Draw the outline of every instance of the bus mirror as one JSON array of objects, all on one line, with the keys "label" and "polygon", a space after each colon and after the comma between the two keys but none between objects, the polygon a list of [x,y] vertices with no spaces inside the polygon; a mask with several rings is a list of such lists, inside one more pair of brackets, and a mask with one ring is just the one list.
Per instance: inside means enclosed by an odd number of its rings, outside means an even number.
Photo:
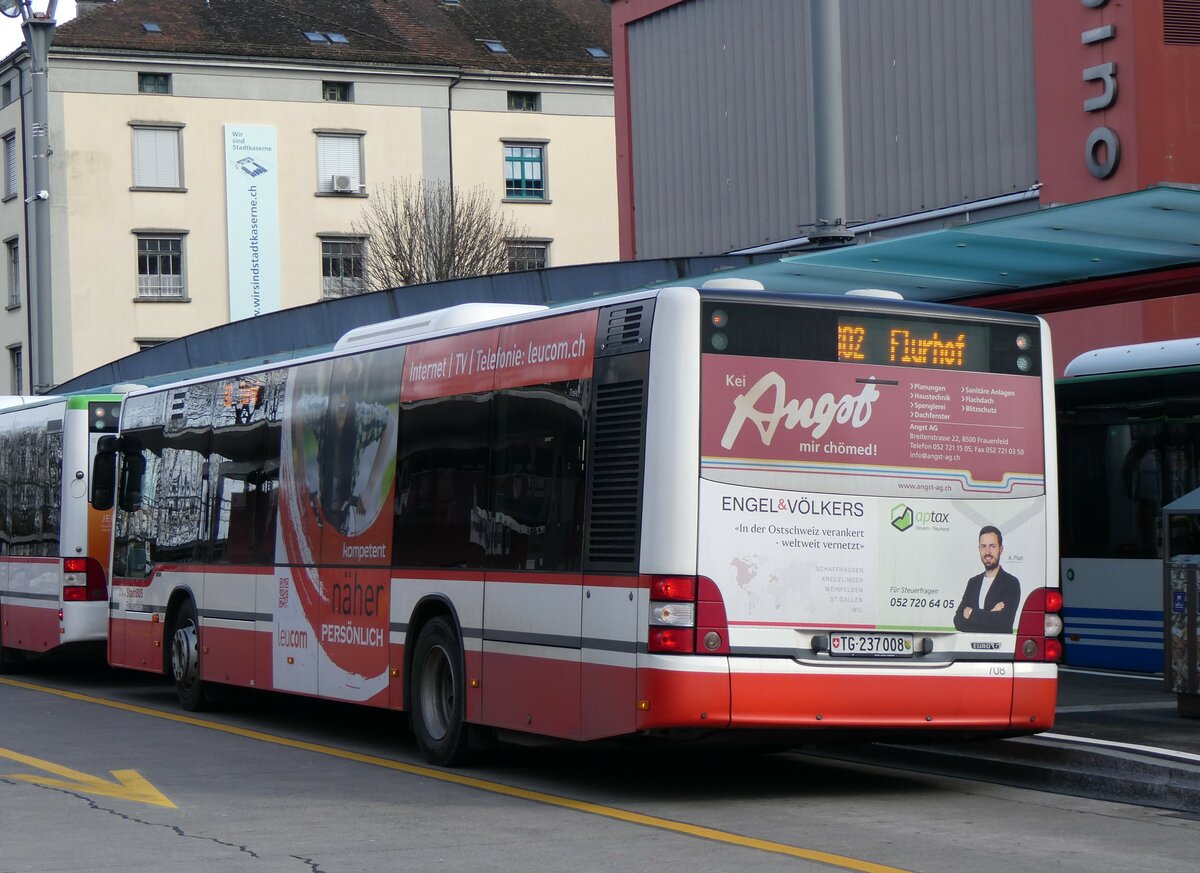
[{"label": "bus mirror", "polygon": [[121,469],[121,476],[119,494],[119,507],[126,512],[133,512],[141,509],[143,492],[143,480],[146,464],[144,456],[140,454],[124,454]]},{"label": "bus mirror", "polygon": [[113,508],[116,476],[116,455],[117,437],[112,435],[101,436],[98,442],[92,468],[90,502],[93,508],[103,511]]}]

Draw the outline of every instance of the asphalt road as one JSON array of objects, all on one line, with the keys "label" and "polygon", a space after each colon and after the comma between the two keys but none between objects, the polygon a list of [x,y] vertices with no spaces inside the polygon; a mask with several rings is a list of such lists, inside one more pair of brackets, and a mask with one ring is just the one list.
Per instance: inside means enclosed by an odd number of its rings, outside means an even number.
[{"label": "asphalt road", "polygon": [[0,677],[0,873],[67,871],[311,871],[631,871],[828,870],[1002,873],[1023,870],[1194,872],[1200,819],[1179,813],[793,754],[722,753],[689,748],[500,749],[466,770],[428,768],[417,754],[400,715],[277,695],[237,692],[218,711],[191,716],[176,709],[172,690],[162,680],[122,671],[59,664]]}]

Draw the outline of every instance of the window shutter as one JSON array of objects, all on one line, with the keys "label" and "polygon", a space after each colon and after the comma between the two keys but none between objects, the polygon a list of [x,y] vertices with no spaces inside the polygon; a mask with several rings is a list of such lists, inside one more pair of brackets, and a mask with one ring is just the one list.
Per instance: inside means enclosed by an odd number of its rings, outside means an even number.
[{"label": "window shutter", "polygon": [[181,188],[179,169],[179,133],[178,129],[162,128],[134,128],[135,161],[134,166],[134,186],[141,187]]},{"label": "window shutter", "polygon": [[4,138],[4,145],[6,165],[5,190],[5,196],[16,194],[17,190],[17,154],[15,134],[10,134]]},{"label": "window shutter", "polygon": [[361,184],[361,167],[360,160],[361,136],[352,136],[318,135],[318,192],[329,192],[333,190],[332,176],[345,175],[351,178],[353,188],[357,190]]}]

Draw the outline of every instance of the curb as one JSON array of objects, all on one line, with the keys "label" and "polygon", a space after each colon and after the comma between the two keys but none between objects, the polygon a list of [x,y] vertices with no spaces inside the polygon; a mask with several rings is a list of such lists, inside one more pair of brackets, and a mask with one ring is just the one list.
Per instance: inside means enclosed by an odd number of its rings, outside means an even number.
[{"label": "curb", "polygon": [[1200,764],[1177,761],[1150,753],[1098,748],[1065,740],[1032,737],[922,746],[884,744],[808,747],[797,752],[809,756],[949,776],[1088,798],[1200,814]]}]

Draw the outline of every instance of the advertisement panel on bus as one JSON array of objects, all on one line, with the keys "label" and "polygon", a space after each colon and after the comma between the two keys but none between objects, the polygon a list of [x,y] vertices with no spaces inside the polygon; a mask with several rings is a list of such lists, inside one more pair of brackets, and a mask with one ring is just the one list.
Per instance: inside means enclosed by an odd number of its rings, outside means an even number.
[{"label": "advertisement panel on bus", "polygon": [[[973,372],[928,372],[881,366],[707,355],[703,362],[701,566],[722,587],[730,622],[822,628],[953,632],[965,581],[981,572],[978,538],[983,527],[996,527],[1003,542],[1003,570],[1020,584],[989,625],[1011,636],[1022,593],[1045,585],[1045,518],[1043,472],[1041,391],[1038,378]],[[836,479],[835,489],[819,488]]]}]

